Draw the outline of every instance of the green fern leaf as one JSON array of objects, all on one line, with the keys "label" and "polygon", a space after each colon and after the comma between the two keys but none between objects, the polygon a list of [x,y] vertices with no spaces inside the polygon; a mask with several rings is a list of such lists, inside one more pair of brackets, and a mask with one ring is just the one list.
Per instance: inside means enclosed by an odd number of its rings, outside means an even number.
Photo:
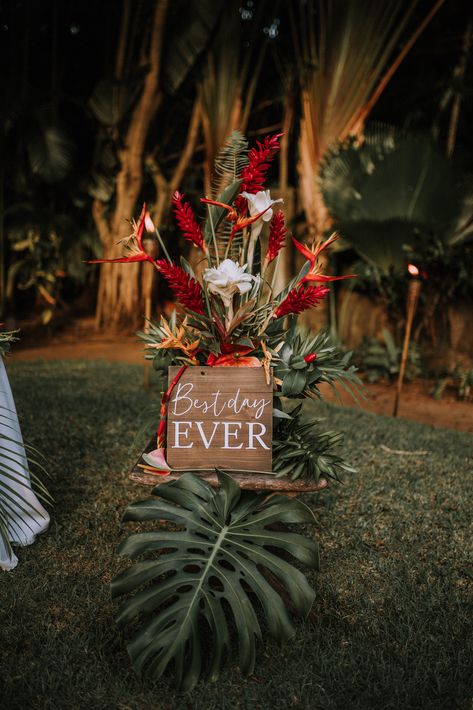
[{"label": "green fern leaf", "polygon": [[248,151],[248,142],[244,135],[238,130],[233,130],[231,134],[227,139],[217,155],[214,166],[215,173],[220,177],[225,177],[227,180],[227,184],[237,180],[242,170],[248,163],[247,153]]}]

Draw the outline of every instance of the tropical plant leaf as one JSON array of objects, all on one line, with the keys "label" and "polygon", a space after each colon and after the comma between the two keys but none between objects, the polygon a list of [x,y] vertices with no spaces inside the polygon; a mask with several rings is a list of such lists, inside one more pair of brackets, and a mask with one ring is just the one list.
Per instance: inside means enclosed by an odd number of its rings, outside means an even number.
[{"label": "tropical plant leaf", "polygon": [[186,21],[182,23],[182,4],[177,5],[178,21],[174,30],[169,35],[172,40],[164,53],[165,63],[163,69],[163,80],[166,91],[172,94],[176,93],[201,54],[206,47],[218,21],[223,5],[219,6],[212,0],[199,0],[199,2],[190,2],[185,11]]},{"label": "tropical plant leaf", "polygon": [[[35,503],[31,495],[31,487],[40,499],[47,503],[51,503],[52,499],[45,486],[34,473],[30,472],[26,459],[18,454],[18,446],[23,444],[18,438],[17,431],[15,427],[16,415],[0,403],[0,539],[9,559],[13,559],[13,552],[10,540],[11,534],[20,538],[24,536],[25,528],[30,530],[32,535],[36,532],[31,529],[28,521],[30,517],[42,518],[43,512]],[[17,521],[21,518],[21,525]]]},{"label": "tropical plant leaf", "polygon": [[[267,45],[263,32],[263,17],[268,6],[266,0],[256,3],[254,17],[244,30],[239,15],[239,2],[228,0],[220,4],[223,8],[213,42],[206,54],[199,89],[199,96],[202,113],[203,134],[205,146],[205,169],[209,179],[212,173],[216,156],[232,130],[236,128],[246,131]],[[215,192],[221,191],[221,185],[217,184]]]},{"label": "tropical plant leaf", "polygon": [[365,0],[361,3],[357,0],[308,0],[304,2],[289,3],[296,41],[295,49],[302,92],[302,105],[299,146],[301,179],[300,184],[302,203],[309,223],[315,223],[321,228],[327,228],[326,214],[321,203],[317,180],[320,163],[330,146],[351,134],[360,135],[369,114],[385,88],[388,78],[414,43],[420,31],[440,7],[441,2],[431,3],[431,10],[423,22],[418,17],[408,33],[408,27],[419,4],[417,0]]},{"label": "tropical plant leaf", "polygon": [[308,421],[304,421],[301,413],[302,403],[287,413],[285,418],[280,418],[275,422],[273,438],[273,470],[278,477],[287,476],[293,481],[302,478],[312,481],[317,481],[322,477],[329,477],[339,480],[339,472],[355,472],[354,468],[347,463],[335,450],[342,440],[342,435],[336,432],[323,430],[320,425],[322,420],[312,418]]},{"label": "tropical plant leaf", "polygon": [[[363,396],[362,384],[356,374],[357,368],[350,364],[351,353],[342,351],[327,332],[321,331],[312,336],[306,333],[297,327],[297,319],[293,317],[289,328],[286,332],[284,344],[277,354],[275,373],[276,377],[282,380],[282,392],[284,396],[301,398],[308,396],[322,397],[318,385],[323,382],[330,384],[335,391],[335,385],[340,385],[356,400],[358,396]],[[307,354],[315,354],[316,358],[311,363],[306,363],[304,359]]]},{"label": "tropical plant leaf", "polygon": [[[292,637],[296,630],[277,588],[284,588],[297,614],[307,615],[315,595],[302,572],[285,559],[287,554],[312,568],[318,567],[317,543],[293,532],[276,532],[269,528],[274,523],[313,523],[313,513],[298,500],[277,496],[266,499],[263,494],[244,493],[229,475],[219,470],[219,488],[215,490],[192,473],[185,474],[177,481],[157,487],[152,493],[157,497],[129,505],[123,520],[143,522],[169,521],[174,528],[131,535],[120,547],[119,554],[135,558],[145,554],[149,557],[133,565],[112,581],[112,596],[135,593],[125,602],[117,622],[123,625],[140,618],[143,624],[127,646],[136,672],[158,679],[172,664],[177,686],[183,690],[192,690],[201,675],[204,655],[208,657],[210,679],[217,679],[224,659],[231,651],[233,634],[237,640],[239,664],[243,673],[250,674],[255,666],[257,639],[262,639],[261,614],[265,619],[270,635],[282,642]],[[274,587],[267,578],[277,581]]]},{"label": "tropical plant leaf", "polygon": [[216,158],[214,168],[216,174],[221,177],[227,178],[228,182],[235,182],[243,169],[248,163],[247,153],[248,151],[248,142],[244,135],[238,130],[233,130],[221,148]]},{"label": "tropical plant leaf", "polygon": [[55,120],[49,107],[45,107],[35,111],[27,127],[25,145],[32,174],[48,183],[53,183],[63,179],[72,169],[74,149],[73,143],[61,124]]},{"label": "tropical plant leaf", "polygon": [[141,88],[142,82],[141,76],[135,77],[131,81],[119,81],[110,77],[104,77],[99,79],[93,90],[88,102],[89,107],[96,119],[102,124],[107,126],[116,125],[123,120],[134,104],[139,94]]},{"label": "tropical plant leaf", "polygon": [[427,135],[408,133],[385,126],[375,126],[368,131],[362,143],[350,140],[334,147],[328,152],[320,170],[320,185],[324,202],[335,222],[335,227],[351,244],[361,257],[384,273],[405,268],[407,247],[413,248],[436,237],[445,241],[454,241],[458,222],[466,192],[453,165]]}]

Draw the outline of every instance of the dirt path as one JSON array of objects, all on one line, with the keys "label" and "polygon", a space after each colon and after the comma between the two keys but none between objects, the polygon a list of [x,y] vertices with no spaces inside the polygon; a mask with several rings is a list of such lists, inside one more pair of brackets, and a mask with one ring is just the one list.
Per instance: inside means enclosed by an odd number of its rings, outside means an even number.
[{"label": "dirt path", "polygon": [[[34,345],[16,344],[11,357],[12,363],[21,361],[78,359],[83,360],[105,360],[115,362],[127,362],[133,364],[144,364],[142,343],[134,335],[110,336],[91,334],[91,323],[78,321],[73,328],[54,337],[46,344]],[[450,428],[473,433],[473,403],[461,402],[450,396],[446,395],[439,401],[434,400],[429,393],[433,383],[426,381],[405,384],[399,410],[399,416],[440,427]],[[395,392],[393,385],[379,384],[367,385],[367,400],[361,403],[362,409],[378,414],[392,415]],[[359,406],[341,389],[340,394],[343,406]],[[328,401],[337,402],[330,388],[326,388],[324,393]]]}]

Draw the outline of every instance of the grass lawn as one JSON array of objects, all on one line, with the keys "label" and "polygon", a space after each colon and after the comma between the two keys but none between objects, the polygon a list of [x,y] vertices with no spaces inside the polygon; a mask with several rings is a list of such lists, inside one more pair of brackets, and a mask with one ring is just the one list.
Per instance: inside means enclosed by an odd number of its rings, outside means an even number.
[{"label": "grass lawn", "polygon": [[[326,416],[328,425],[346,432],[345,449],[359,473],[320,494],[306,497],[316,510],[317,526],[305,532],[316,535],[321,544],[322,570],[310,578],[318,595],[309,621],[299,623],[298,637],[283,649],[268,640],[261,649],[254,677],[243,679],[234,665],[228,664],[217,684],[201,683],[191,695],[178,696],[166,681],[155,684],[137,679],[131,669],[124,643],[112,621],[118,606],[110,601],[108,582],[125,564],[113,552],[127,532],[119,521],[127,503],[148,494],[128,481],[127,472],[137,454],[131,448],[144,413],[156,397],[141,390],[142,368],[124,364],[56,362],[12,364],[9,371],[26,438],[47,456],[52,479],[49,484],[56,501],[50,529],[33,547],[19,551],[20,564],[13,573],[0,573],[0,706],[3,710],[87,708],[207,710],[240,708],[283,710],[288,708],[395,709],[471,708],[473,700],[473,528],[473,436],[325,405],[314,405],[317,416]],[[401,456],[384,452],[381,443],[394,450],[427,450],[427,455]]]}]

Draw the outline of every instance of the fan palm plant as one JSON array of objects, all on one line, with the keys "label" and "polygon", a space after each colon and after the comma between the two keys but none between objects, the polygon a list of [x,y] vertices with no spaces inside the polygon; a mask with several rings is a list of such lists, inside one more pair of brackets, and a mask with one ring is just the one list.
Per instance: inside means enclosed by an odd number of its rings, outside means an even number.
[{"label": "fan palm plant", "polygon": [[423,21],[398,51],[399,39],[405,35],[406,29],[418,2],[407,0],[387,0],[383,2],[370,0],[309,0],[290,5],[294,44],[296,52],[301,93],[300,158],[299,166],[301,199],[309,226],[316,232],[323,232],[328,226],[328,215],[318,189],[317,178],[320,164],[329,146],[351,134],[359,135],[371,110],[397,68],[430,20],[445,0],[437,0]]},{"label": "fan palm plant", "polygon": [[[221,19],[219,30],[207,55],[202,77],[198,88],[201,105],[205,150],[204,177],[204,189],[206,194],[210,196],[212,171],[220,148],[234,129],[245,132],[248,123],[266,49],[267,42],[256,34],[259,29],[259,22],[265,3],[260,3],[257,15],[252,21],[250,40],[243,42],[241,19],[239,15],[239,2],[232,1],[227,4]],[[221,186],[218,182],[217,193]]]},{"label": "fan palm plant", "polygon": [[468,194],[463,180],[450,161],[427,135],[409,133],[385,126],[376,126],[366,132],[363,141],[350,140],[334,147],[327,155],[320,171],[320,189],[326,206],[338,230],[346,238],[361,257],[383,274],[401,271],[406,265],[406,246],[417,247],[435,239],[452,244],[465,240],[471,233],[471,211],[468,219]]}]

